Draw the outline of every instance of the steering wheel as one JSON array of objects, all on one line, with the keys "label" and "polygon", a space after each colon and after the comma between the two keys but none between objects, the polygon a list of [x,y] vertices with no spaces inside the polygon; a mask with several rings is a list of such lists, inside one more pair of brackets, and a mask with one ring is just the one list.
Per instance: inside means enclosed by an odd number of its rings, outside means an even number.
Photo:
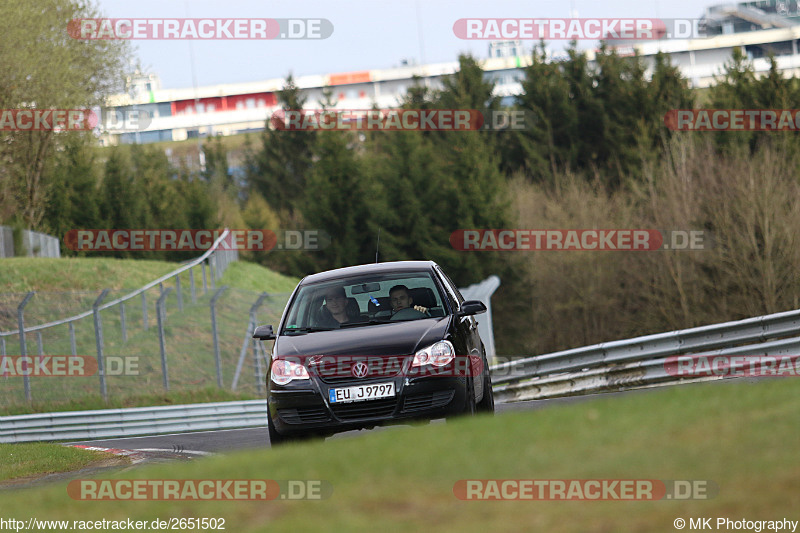
[{"label": "steering wheel", "polygon": [[425,314],[415,309],[411,308],[405,308],[400,310],[393,314],[390,320],[406,320],[425,317]]}]

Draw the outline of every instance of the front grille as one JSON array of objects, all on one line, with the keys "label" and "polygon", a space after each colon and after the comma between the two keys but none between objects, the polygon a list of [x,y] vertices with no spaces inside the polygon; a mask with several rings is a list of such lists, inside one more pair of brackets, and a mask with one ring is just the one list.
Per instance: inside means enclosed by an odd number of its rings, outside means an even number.
[{"label": "front grille", "polygon": [[[373,356],[361,358],[346,356],[325,356],[322,362],[308,365],[309,371],[319,376],[324,383],[333,384],[338,384],[350,382],[354,384],[364,381],[393,378],[401,374],[404,362],[408,356]],[[368,364],[369,369],[367,375],[363,377],[355,377],[352,371],[353,364],[360,361]]]},{"label": "front grille", "polygon": [[445,406],[451,401],[455,394],[455,390],[445,390],[432,393],[419,394],[407,396],[404,401],[402,412],[410,412],[434,408]]},{"label": "front grille", "polygon": [[294,424],[320,422],[328,421],[330,417],[326,408],[324,406],[320,407],[305,407],[289,409],[278,409],[278,416],[288,424]]},{"label": "front grille", "polygon": [[332,404],[331,409],[336,416],[343,420],[350,420],[366,418],[384,417],[389,416],[394,413],[397,405],[397,398],[388,398],[390,399],[371,400],[341,404]]}]

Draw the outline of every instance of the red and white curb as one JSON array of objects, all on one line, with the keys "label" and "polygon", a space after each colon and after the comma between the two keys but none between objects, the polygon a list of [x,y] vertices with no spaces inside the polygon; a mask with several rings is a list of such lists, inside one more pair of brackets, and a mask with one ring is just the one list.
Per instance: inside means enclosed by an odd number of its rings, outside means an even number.
[{"label": "red and white curb", "polygon": [[208,456],[215,455],[209,452],[190,450],[186,450],[181,447],[173,447],[172,449],[148,448],[133,450],[110,448],[82,445],[68,445],[77,448],[114,454],[115,455],[129,457],[132,464],[137,464],[152,458],[148,455],[153,453],[170,454],[192,456]]},{"label": "red and white curb", "polygon": [[147,458],[145,454],[135,450],[130,450],[111,448],[81,445],[70,445],[68,446],[93,451],[97,451],[114,454],[115,455],[129,457],[132,464],[136,464],[145,461]]}]

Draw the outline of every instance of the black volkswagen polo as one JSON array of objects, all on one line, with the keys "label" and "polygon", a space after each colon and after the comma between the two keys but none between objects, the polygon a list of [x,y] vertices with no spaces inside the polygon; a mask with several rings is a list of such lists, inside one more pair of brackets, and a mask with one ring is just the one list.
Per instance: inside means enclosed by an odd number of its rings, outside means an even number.
[{"label": "black volkswagen polo", "polygon": [[314,274],[301,280],[289,300],[277,331],[270,325],[255,328],[254,339],[275,340],[270,360],[267,382],[268,426],[271,443],[316,436],[398,422],[442,418],[479,412],[494,412],[493,394],[484,346],[478,333],[475,315],[487,311],[481,301],[465,301],[457,288],[436,263],[429,261],[405,261],[361,265]]}]

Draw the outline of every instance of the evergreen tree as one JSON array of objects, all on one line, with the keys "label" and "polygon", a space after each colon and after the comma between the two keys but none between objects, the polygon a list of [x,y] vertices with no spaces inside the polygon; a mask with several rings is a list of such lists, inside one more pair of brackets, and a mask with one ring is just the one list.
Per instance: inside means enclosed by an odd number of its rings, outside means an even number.
[{"label": "evergreen tree", "polygon": [[[111,229],[134,229],[143,228],[148,217],[144,190],[135,179],[133,170],[128,151],[125,147],[114,147],[110,149],[108,158],[105,164],[104,175],[101,190],[101,215],[104,221],[104,227]],[[115,256],[132,257],[132,252],[115,252]]]},{"label": "evergreen tree", "polygon": [[57,154],[55,164],[50,177],[50,192],[45,217],[44,231],[62,238],[71,229],[94,229],[103,227],[100,211],[99,175],[93,145],[94,139],[91,135],[71,134],[64,141],[64,149]]},{"label": "evergreen tree", "polygon": [[[438,183],[440,206],[429,213],[434,227],[444,228],[447,235],[439,234],[444,244],[448,244],[451,232],[462,229],[499,229],[507,226],[508,216],[505,179],[500,169],[497,132],[485,131],[450,131],[433,138],[435,148],[444,160],[441,177]],[[460,68],[457,73],[445,79],[443,83],[444,88],[436,94],[435,107],[447,109],[475,109],[483,111],[499,109],[499,100],[492,95],[494,83],[484,80],[484,72],[473,57],[461,55],[459,59]],[[490,252],[479,254],[458,251],[446,247],[441,249],[441,260],[457,283],[470,283],[490,273],[495,273],[498,266],[495,254]]]},{"label": "evergreen tree", "polygon": [[313,253],[312,257],[320,270],[369,262],[369,249],[372,238],[368,231],[368,219],[374,206],[365,193],[362,165],[354,150],[355,137],[351,132],[333,131],[321,131],[318,135],[315,153],[316,161],[309,175],[302,205],[302,213],[307,229],[317,229],[327,232],[331,237],[331,244],[323,250]]},{"label": "evergreen tree", "polygon": [[532,122],[525,131],[514,132],[505,151],[505,168],[510,172],[521,168],[536,181],[552,181],[556,172],[560,169],[575,167],[577,160],[578,117],[577,110],[570,98],[570,87],[562,71],[562,66],[559,62],[548,61],[544,42],[537,48],[533,48],[531,65],[525,68],[525,77],[521,80],[522,92],[516,99],[521,109],[531,111]]},{"label": "evergreen tree", "polygon": [[430,139],[421,132],[377,132],[374,141],[368,145],[367,168],[367,183],[373,187],[371,198],[375,199],[371,211],[374,215],[369,226],[370,234],[376,236],[380,228],[380,259],[386,261],[416,259],[441,259],[449,248],[449,227],[441,225],[443,217],[436,215],[443,208],[441,195],[446,179],[443,172],[443,158]]},{"label": "evergreen tree", "polygon": [[[316,131],[290,131],[273,127],[271,120],[282,121],[286,117],[278,113],[274,117],[267,119],[264,131],[261,136],[261,148],[258,152],[249,154],[247,165],[246,179],[251,189],[260,193],[267,201],[272,208],[280,213],[287,213],[287,218],[297,208],[305,190],[307,178],[312,166],[312,151],[315,143]],[[278,98],[284,113],[288,111],[298,111],[303,109],[305,100],[290,74],[282,91],[278,91]]]}]

